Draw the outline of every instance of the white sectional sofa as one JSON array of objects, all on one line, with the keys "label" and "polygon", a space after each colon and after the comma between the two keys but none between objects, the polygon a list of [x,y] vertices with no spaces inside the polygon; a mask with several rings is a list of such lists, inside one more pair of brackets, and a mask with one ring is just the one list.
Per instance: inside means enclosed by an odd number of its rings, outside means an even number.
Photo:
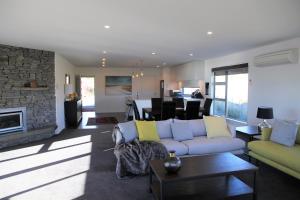
[{"label": "white sectional sofa", "polygon": [[[228,127],[231,133],[231,137],[221,137],[209,138],[206,136],[206,132],[204,122],[202,119],[192,120],[185,120],[169,119],[171,120],[159,121],[156,122],[157,131],[159,135],[160,139],[160,143],[164,145],[168,151],[175,150],[177,156],[189,156],[211,154],[216,153],[227,152],[231,152],[235,154],[243,154],[245,147],[245,142],[240,139],[235,137],[235,131],[232,127]],[[138,136],[134,120],[129,122],[121,123],[117,124],[119,128],[115,131],[115,136],[116,144],[129,142],[139,137]],[[171,123],[179,123],[181,122],[188,123],[188,126],[192,129],[193,137],[187,140],[179,140],[173,137],[173,135],[171,127]]]}]

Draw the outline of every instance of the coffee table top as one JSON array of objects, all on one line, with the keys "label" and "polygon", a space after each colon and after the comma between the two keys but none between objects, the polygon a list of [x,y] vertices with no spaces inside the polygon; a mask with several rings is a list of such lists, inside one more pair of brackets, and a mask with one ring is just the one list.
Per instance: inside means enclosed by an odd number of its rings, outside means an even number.
[{"label": "coffee table top", "polygon": [[181,158],[182,166],[180,170],[175,174],[168,174],[165,169],[163,164],[164,160],[154,160],[150,161],[150,165],[157,178],[161,181],[166,182],[170,181],[189,180],[187,179],[201,178],[217,176],[229,175],[239,173],[239,172],[254,171],[258,170],[258,168],[250,163],[236,156],[231,153],[222,153],[210,155]]}]

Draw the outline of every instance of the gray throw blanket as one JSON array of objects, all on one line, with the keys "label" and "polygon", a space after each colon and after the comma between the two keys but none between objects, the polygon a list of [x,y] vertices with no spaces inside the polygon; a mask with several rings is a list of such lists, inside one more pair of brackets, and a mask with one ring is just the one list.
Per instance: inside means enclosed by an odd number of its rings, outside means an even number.
[{"label": "gray throw blanket", "polygon": [[149,171],[149,161],[155,159],[164,159],[167,157],[168,153],[165,147],[161,143],[155,142],[141,142],[137,139],[129,143],[125,143],[119,144],[115,146],[114,153],[117,159],[116,173],[118,178],[123,178],[127,176],[134,175],[146,175]]}]

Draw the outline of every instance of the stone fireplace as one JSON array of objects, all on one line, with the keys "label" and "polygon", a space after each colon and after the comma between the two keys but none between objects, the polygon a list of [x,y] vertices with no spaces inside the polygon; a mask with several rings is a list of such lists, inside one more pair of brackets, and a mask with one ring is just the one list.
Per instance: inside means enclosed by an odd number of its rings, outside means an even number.
[{"label": "stone fireplace", "polygon": [[[55,81],[54,72],[55,68],[54,63],[54,52],[16,47],[4,45],[0,45],[0,148],[17,144],[24,143],[51,136],[54,132],[56,124],[55,91]],[[25,84],[34,80],[40,87],[35,88],[25,87]],[[18,121],[18,118],[23,121]]]}]

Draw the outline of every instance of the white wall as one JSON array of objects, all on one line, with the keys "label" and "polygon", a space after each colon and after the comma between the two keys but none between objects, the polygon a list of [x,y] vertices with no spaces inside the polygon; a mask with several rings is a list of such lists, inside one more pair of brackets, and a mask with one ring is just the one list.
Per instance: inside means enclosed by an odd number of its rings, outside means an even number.
[{"label": "white wall", "polygon": [[55,86],[56,106],[56,122],[58,127],[56,130],[56,134],[60,133],[65,127],[64,105],[65,96],[64,92],[65,78],[65,74],[69,74],[71,79],[70,78],[70,82],[73,86],[74,88],[75,82],[75,68],[72,64],[59,54],[55,53]]},{"label": "white wall", "polygon": [[162,76],[165,81],[165,88],[166,92],[169,90],[176,89],[180,89],[181,85],[183,88],[184,86],[189,87],[197,87],[199,86],[203,93],[204,91],[205,67],[205,62],[203,61],[194,61],[192,62],[191,62],[180,65],[168,67],[165,67],[162,72]]},{"label": "white wall", "polygon": [[203,80],[205,76],[204,74],[205,70],[205,68],[204,70],[205,65],[204,61],[195,61],[191,62],[176,66],[172,67],[173,75],[174,76],[176,81],[195,80]]},{"label": "white wall", "polygon": [[[127,96],[105,96],[105,76],[131,76],[133,72],[141,72],[135,68],[108,68],[86,67],[76,67],[76,75],[87,76],[95,76],[95,96],[96,112],[100,113],[115,112],[124,112],[126,109],[125,101]],[[146,69],[142,69],[144,76],[143,78],[137,78],[139,79],[134,78],[132,84],[132,97],[136,99],[137,91],[139,94],[139,99],[145,99],[153,97],[159,97],[159,82],[161,79],[161,69],[157,68],[148,68]]]},{"label": "white wall", "polygon": [[300,48],[300,38],[294,39],[265,46],[217,58],[211,59],[205,61],[205,78],[206,82],[210,82],[211,78],[211,68],[238,64],[245,63],[249,63],[249,75],[248,123],[255,124],[259,121],[256,117],[257,106],[273,106],[275,118],[300,121],[300,64],[294,64],[265,67],[256,67],[253,63],[253,58],[258,55],[275,51],[293,48]]}]

